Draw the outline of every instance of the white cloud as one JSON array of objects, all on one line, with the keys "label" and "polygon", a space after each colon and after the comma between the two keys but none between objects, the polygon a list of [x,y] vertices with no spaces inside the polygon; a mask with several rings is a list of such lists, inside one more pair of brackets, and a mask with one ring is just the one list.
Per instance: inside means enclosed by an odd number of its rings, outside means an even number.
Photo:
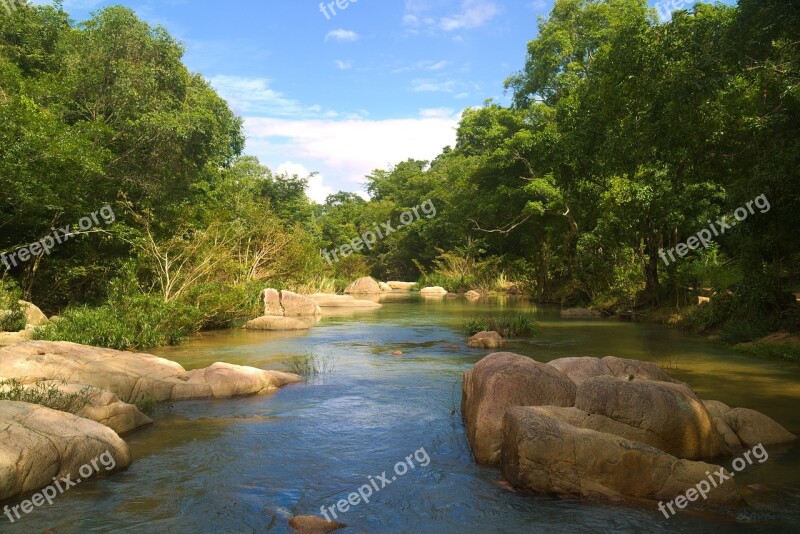
[{"label": "white cloud", "polygon": [[275,171],[278,174],[286,174],[290,176],[296,175],[302,178],[307,178],[308,184],[306,191],[307,196],[316,202],[321,204],[325,202],[327,196],[336,192],[332,187],[323,184],[324,180],[322,174],[317,174],[311,176],[312,172],[307,169],[304,165],[287,161],[280,164]]},{"label": "white cloud", "polygon": [[248,137],[247,152],[258,156],[262,162],[273,167],[298,162],[305,169],[319,170],[329,184],[323,185],[321,176],[309,194],[321,198],[331,190],[351,190],[364,181],[364,177],[376,168],[385,168],[410,158],[430,160],[436,157],[444,146],[455,144],[458,120],[450,110],[425,110],[420,117],[382,120],[291,120],[279,118],[245,118],[245,127]]},{"label": "white cloud", "polygon": [[440,24],[442,29],[446,31],[451,31],[463,29],[471,29],[479,27],[486,23],[499,13],[499,8],[494,2],[485,0],[463,0],[460,13],[451,17],[446,17],[442,19]]},{"label": "white cloud", "polygon": [[347,70],[351,68],[352,68],[352,61],[335,60],[335,64],[338,69],[343,70]]},{"label": "white cloud", "polygon": [[455,88],[456,82],[452,80],[439,81],[427,79],[414,79],[412,82],[412,90],[415,92],[453,92]]},{"label": "white cloud", "polygon": [[424,118],[444,118],[451,119],[458,118],[454,116],[455,113],[453,109],[449,108],[424,108],[420,110],[420,116]]},{"label": "white cloud", "polygon": [[430,14],[431,11],[441,11],[449,6],[450,2],[431,0],[405,0],[405,13],[402,20],[408,34],[417,35],[423,32],[430,34],[435,33],[434,28],[449,32],[459,30],[468,30],[483,26],[496,16],[500,11],[500,7],[493,0],[462,0],[459,11],[453,14],[438,19]]},{"label": "white cloud", "polygon": [[325,37],[326,41],[332,40],[348,42],[346,41],[356,41],[359,37],[357,33],[353,31],[349,30],[340,29],[336,29],[329,32]]},{"label": "white cloud", "polygon": [[218,75],[208,80],[212,86],[229,104],[236,113],[241,115],[254,114],[266,114],[278,116],[305,117],[313,117],[318,115],[323,111],[319,105],[306,106],[295,100],[286,97],[281,93],[270,88],[270,80],[261,78],[248,78],[233,76]]}]

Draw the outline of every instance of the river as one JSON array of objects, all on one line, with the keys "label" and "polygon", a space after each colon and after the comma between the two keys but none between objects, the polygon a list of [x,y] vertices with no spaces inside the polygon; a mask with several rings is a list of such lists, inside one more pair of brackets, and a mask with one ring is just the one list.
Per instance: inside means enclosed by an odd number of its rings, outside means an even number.
[{"label": "river", "polygon": [[216,532],[289,532],[287,522],[293,515],[320,514],[321,506],[331,506],[384,472],[393,476],[395,465],[423,448],[430,464],[414,460],[415,467],[338,517],[351,528],[340,532],[478,533],[497,532],[643,532],[792,531],[800,521],[800,450],[770,451],[770,459],[737,475],[739,484],[761,484],[770,490],[757,496],[759,506],[728,513],[683,513],[669,520],[653,507],[518,494],[507,489],[497,469],[477,466],[471,458],[460,415],[461,373],[491,351],[467,349],[460,327],[467,316],[523,310],[535,316],[540,325],[534,337],[510,342],[505,349],[545,362],[559,357],[612,355],[658,362],[674,377],[690,384],[701,397],[765,412],[796,434],[800,433],[800,367],[789,363],[760,361],[719,348],[700,337],[661,326],[601,320],[564,320],[555,308],[534,305],[523,299],[494,299],[473,303],[461,299],[425,301],[414,295],[389,300],[379,311],[326,318],[308,333],[272,333],[237,330],[200,334],[182,346],[151,351],[192,369],[220,361],[278,370],[292,356],[311,353],[336,365],[332,373],[283,389],[272,395],[220,401],[190,401],[157,407],[154,425],[126,437],[135,459],[131,468],[108,479],[86,482],[59,497],[52,507],[39,508],[14,526],[0,520],[1,532],[40,532],[51,527],[58,533],[109,532],[177,533]]}]

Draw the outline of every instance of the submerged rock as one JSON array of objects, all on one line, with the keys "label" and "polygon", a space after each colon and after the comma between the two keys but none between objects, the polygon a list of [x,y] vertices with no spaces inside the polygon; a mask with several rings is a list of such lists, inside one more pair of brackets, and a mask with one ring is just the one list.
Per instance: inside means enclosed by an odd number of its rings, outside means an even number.
[{"label": "submerged rock", "polygon": [[361,299],[357,299],[350,295],[341,295],[317,293],[308,297],[321,308],[354,308],[377,309],[382,307],[382,304],[371,300]]},{"label": "submerged rock", "polygon": [[249,330],[279,331],[302,330],[310,329],[316,322],[307,318],[272,316],[263,316],[247,322],[245,328]]},{"label": "submerged rock", "polygon": [[[70,414],[23,402],[0,401],[0,476],[0,501],[32,492],[53,484],[53,477],[61,478],[70,475],[72,481],[87,478],[79,473],[80,467],[100,458],[106,451],[110,456],[104,465],[100,465],[99,472],[94,468],[90,477],[107,474],[113,471],[127,468],[131,462],[131,455],[127,444],[111,429],[99,423]],[[105,470],[111,463],[115,464],[111,470]]]},{"label": "submerged rock", "polygon": [[502,346],[504,342],[503,338],[495,331],[482,331],[469,338],[466,345],[471,348],[480,348],[489,349],[498,348]]},{"label": "submerged rock", "polygon": [[390,281],[389,281],[387,284],[391,289],[396,290],[410,291],[416,284],[415,282]]},{"label": "submerged rock", "polygon": [[347,525],[339,522],[331,521],[315,516],[296,516],[289,521],[289,525],[299,534],[326,534],[346,527]]},{"label": "submerged rock", "polygon": [[561,318],[587,318],[602,317],[602,313],[600,311],[583,308],[574,308],[568,309],[561,310]]},{"label": "submerged rock", "polygon": [[420,295],[427,296],[443,296],[449,293],[448,291],[442,287],[438,286],[432,287],[427,287],[420,290]]}]

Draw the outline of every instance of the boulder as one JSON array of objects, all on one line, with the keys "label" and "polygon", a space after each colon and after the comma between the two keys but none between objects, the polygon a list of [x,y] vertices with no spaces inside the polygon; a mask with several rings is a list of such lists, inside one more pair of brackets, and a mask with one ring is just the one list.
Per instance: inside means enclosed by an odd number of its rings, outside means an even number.
[{"label": "boulder", "polygon": [[2,436],[0,440],[0,502],[39,490],[54,483],[52,479],[70,476],[72,481],[86,478],[79,473],[79,469],[93,460],[99,465],[99,472],[93,468],[91,477],[105,475],[115,470],[127,468],[131,462],[131,455],[127,444],[111,429],[99,423],[70,414],[27,403],[0,401],[0,425]]},{"label": "boulder", "polygon": [[384,282],[379,282],[379,286],[382,292],[390,292],[393,290],[391,286]]},{"label": "boulder", "polygon": [[502,440],[502,421],[504,413],[509,407],[541,405],[572,406],[575,400],[576,386],[567,376],[551,366],[534,361],[529,357],[507,352],[501,352],[488,355],[477,363],[474,368],[464,372],[461,408],[471,449],[478,463],[497,465],[500,460],[500,447]]},{"label": "boulder", "polygon": [[341,295],[317,293],[309,296],[308,298],[321,308],[361,308],[374,309],[381,308],[383,304],[369,300],[361,299],[357,299],[349,295]]},{"label": "boulder", "polygon": [[[54,386],[64,394],[84,394],[90,403],[75,411],[75,415],[97,422],[110,428],[118,434],[124,434],[153,423],[151,419],[139,410],[136,405],[121,402],[115,394],[83,384],[73,383],[66,383],[59,381],[52,380],[43,382],[44,386]],[[34,386],[29,384],[29,388]]]},{"label": "boulder", "polygon": [[391,289],[396,290],[410,291],[416,284],[415,282],[388,281],[387,284]]},{"label": "boulder", "polygon": [[795,441],[797,437],[771,418],[757,411],[744,408],[735,408],[725,413],[721,418],[735,433],[742,445],[746,448],[750,448],[760,444],[767,446],[788,443]]},{"label": "boulder", "polygon": [[0,332],[0,347],[11,345],[22,342],[31,340],[33,336],[33,329],[28,329],[17,332]]},{"label": "boulder", "polygon": [[712,418],[720,418],[724,416],[727,412],[731,411],[731,407],[719,401],[713,400],[704,400],[702,401]]},{"label": "boulder", "polygon": [[265,309],[264,316],[284,316],[284,311],[281,305],[280,293],[277,290],[270,288],[264,290],[262,294]]},{"label": "boulder", "polygon": [[652,380],[668,382],[674,382],[656,363],[607,356],[601,359],[590,357],[571,357],[554,360],[548,363],[566,374],[579,386],[586,379],[598,376],[612,376],[623,378],[641,380]]},{"label": "boulder", "polygon": [[249,330],[276,331],[306,330],[311,328],[314,324],[314,321],[307,318],[300,318],[273,316],[262,316],[246,323],[245,328]]},{"label": "boulder", "polygon": [[477,299],[481,298],[482,295],[478,292],[474,290],[469,290],[471,291],[466,292],[464,296],[470,300]]},{"label": "boulder", "polygon": [[208,368],[188,372],[177,363],[151,355],[92,347],[66,342],[29,341],[0,349],[0,377],[17,379],[25,385],[44,380],[62,380],[67,382],[88,385],[113,393],[123,402],[132,403],[139,399],[149,397],[158,402],[175,400],[213,398],[249,395],[269,392],[290,383],[303,381],[302,377],[285,373],[225,364],[215,364]]},{"label": "boulder", "polygon": [[476,333],[476,334],[468,339],[467,346],[471,348],[477,348],[490,349],[502,347],[504,340],[496,331],[484,331]]},{"label": "boulder", "polygon": [[348,526],[339,522],[331,521],[315,516],[296,516],[289,521],[289,524],[297,534],[326,534]]},{"label": "boulder", "polygon": [[43,326],[49,323],[49,321],[47,317],[38,307],[31,303],[20,299],[19,303],[23,305],[26,317],[26,324],[33,326]]},{"label": "boulder", "polygon": [[[620,432],[623,436],[635,438],[641,431],[644,441],[676,457],[687,459],[713,458],[729,453],[723,439],[717,431],[710,416],[703,403],[687,385],[648,380],[627,380],[607,375],[587,379],[578,387],[574,407],[590,414],[603,416],[633,428],[634,433]],[[591,427],[612,432],[619,427],[598,419]]]},{"label": "boulder", "polygon": [[519,295],[523,295],[524,293],[521,288],[515,285],[512,285],[506,290],[507,294],[512,295],[518,296]]},{"label": "boulder", "polygon": [[377,281],[370,277],[362,277],[350,284],[344,291],[345,294],[351,294],[374,295],[382,293],[381,288]]},{"label": "boulder", "polygon": [[600,311],[583,308],[574,308],[568,309],[561,310],[561,318],[587,318],[602,317],[602,313]]},{"label": "boulder", "polygon": [[280,303],[285,317],[312,317],[321,315],[321,311],[318,305],[312,300],[305,296],[299,295],[293,292],[284,290],[280,292]]},{"label": "boulder", "polygon": [[433,287],[428,287],[421,289],[419,293],[424,296],[445,296],[448,292],[447,290],[439,286]]},{"label": "boulder", "polygon": [[[542,493],[564,496],[594,497],[618,500],[626,497],[671,500],[709,477],[705,474],[718,471],[720,466],[677,458],[658,449],[636,441],[593,430],[578,428],[548,415],[544,407],[510,407],[504,416],[501,461],[502,472],[507,481],[516,488]],[[704,504],[719,505],[743,504],[743,500],[732,478],[710,491]]]}]

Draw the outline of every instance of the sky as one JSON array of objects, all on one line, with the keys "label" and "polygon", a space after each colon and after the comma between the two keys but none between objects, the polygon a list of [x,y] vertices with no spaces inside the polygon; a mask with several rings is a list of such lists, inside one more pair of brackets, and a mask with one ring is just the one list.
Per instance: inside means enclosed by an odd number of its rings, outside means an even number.
[{"label": "sky", "polygon": [[305,176],[317,172],[309,181],[308,196],[321,203],[327,195],[342,190],[364,194],[365,175],[378,168],[386,169],[409,158],[431,161],[448,145],[454,145],[459,116],[466,107],[479,107],[489,98],[506,105],[510,98],[504,91],[503,80],[524,66],[526,43],[537,36],[537,18],[548,14],[555,0],[339,0],[325,1],[324,10],[318,0],[63,0],[64,7],[77,22],[104,6],[120,4],[130,7],[146,22],[164,27],[187,48],[183,61],[189,69],[204,76],[244,121],[247,142],[245,151],[276,171]]}]

